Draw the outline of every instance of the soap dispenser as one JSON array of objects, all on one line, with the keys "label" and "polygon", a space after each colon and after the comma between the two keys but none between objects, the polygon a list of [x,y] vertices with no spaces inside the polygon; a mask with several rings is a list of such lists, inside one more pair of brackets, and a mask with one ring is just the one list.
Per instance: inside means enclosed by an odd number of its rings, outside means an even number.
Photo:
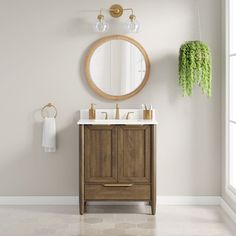
[{"label": "soap dispenser", "polygon": [[95,120],[96,118],[96,110],[94,109],[94,105],[92,102],[89,110],[89,120]]}]

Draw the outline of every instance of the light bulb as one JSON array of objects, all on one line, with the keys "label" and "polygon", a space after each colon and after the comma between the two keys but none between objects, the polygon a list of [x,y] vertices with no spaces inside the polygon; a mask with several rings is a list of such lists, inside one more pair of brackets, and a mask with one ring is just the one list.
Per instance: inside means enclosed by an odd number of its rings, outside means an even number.
[{"label": "light bulb", "polygon": [[134,16],[133,14],[129,16],[129,21],[127,23],[127,27],[129,32],[134,33],[138,33],[138,32],[140,28],[140,24],[136,19],[135,14]]},{"label": "light bulb", "polygon": [[97,18],[98,20],[95,25],[95,27],[94,27],[96,32],[104,33],[108,31],[109,27],[109,24],[104,20],[104,16],[100,14]]}]

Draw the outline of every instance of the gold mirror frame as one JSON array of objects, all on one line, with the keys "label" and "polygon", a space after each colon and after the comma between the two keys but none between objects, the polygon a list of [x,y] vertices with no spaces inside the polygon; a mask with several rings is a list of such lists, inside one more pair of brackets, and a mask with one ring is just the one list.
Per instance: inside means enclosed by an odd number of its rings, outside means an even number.
[{"label": "gold mirror frame", "polygon": [[[112,36],[107,36],[100,39],[96,41],[91,45],[85,58],[85,77],[89,85],[95,93],[96,93],[104,98],[114,100],[124,100],[129,98],[135,95],[143,89],[143,88],[146,84],[149,78],[150,72],[150,63],[149,58],[145,50],[141,44],[132,38],[122,35],[110,35]],[[103,44],[111,40],[122,40],[127,41],[134,45],[139,49],[143,56],[145,61],[146,67],[146,72],[142,82],[136,89],[131,92],[127,94],[118,96],[116,95],[112,95],[104,92],[99,88],[96,85],[93,81],[91,76],[90,69],[90,64],[91,58],[96,49]]]}]

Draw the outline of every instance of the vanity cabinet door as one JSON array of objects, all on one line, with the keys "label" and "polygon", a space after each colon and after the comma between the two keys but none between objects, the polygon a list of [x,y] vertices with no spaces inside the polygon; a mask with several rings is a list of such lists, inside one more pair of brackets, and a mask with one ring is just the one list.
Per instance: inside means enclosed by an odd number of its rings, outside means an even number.
[{"label": "vanity cabinet door", "polygon": [[85,172],[85,183],[112,183],[117,182],[117,127],[113,126],[101,126],[103,125],[94,126],[85,126],[84,135],[84,150]]},{"label": "vanity cabinet door", "polygon": [[151,148],[151,126],[120,126],[118,129],[118,182],[123,183],[150,183],[150,170]]}]

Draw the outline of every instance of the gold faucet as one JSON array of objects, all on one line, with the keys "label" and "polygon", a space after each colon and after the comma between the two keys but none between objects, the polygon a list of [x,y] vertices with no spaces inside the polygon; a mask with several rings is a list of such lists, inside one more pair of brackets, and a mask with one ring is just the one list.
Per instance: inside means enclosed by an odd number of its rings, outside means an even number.
[{"label": "gold faucet", "polygon": [[127,112],[126,119],[128,120],[129,119],[129,115],[132,114],[134,114],[134,112]]},{"label": "gold faucet", "polygon": [[106,112],[102,112],[102,114],[105,114],[105,120],[109,119],[108,118],[108,113]]},{"label": "gold faucet", "polygon": [[118,104],[116,104],[116,108],[115,119],[120,119],[119,108]]}]

